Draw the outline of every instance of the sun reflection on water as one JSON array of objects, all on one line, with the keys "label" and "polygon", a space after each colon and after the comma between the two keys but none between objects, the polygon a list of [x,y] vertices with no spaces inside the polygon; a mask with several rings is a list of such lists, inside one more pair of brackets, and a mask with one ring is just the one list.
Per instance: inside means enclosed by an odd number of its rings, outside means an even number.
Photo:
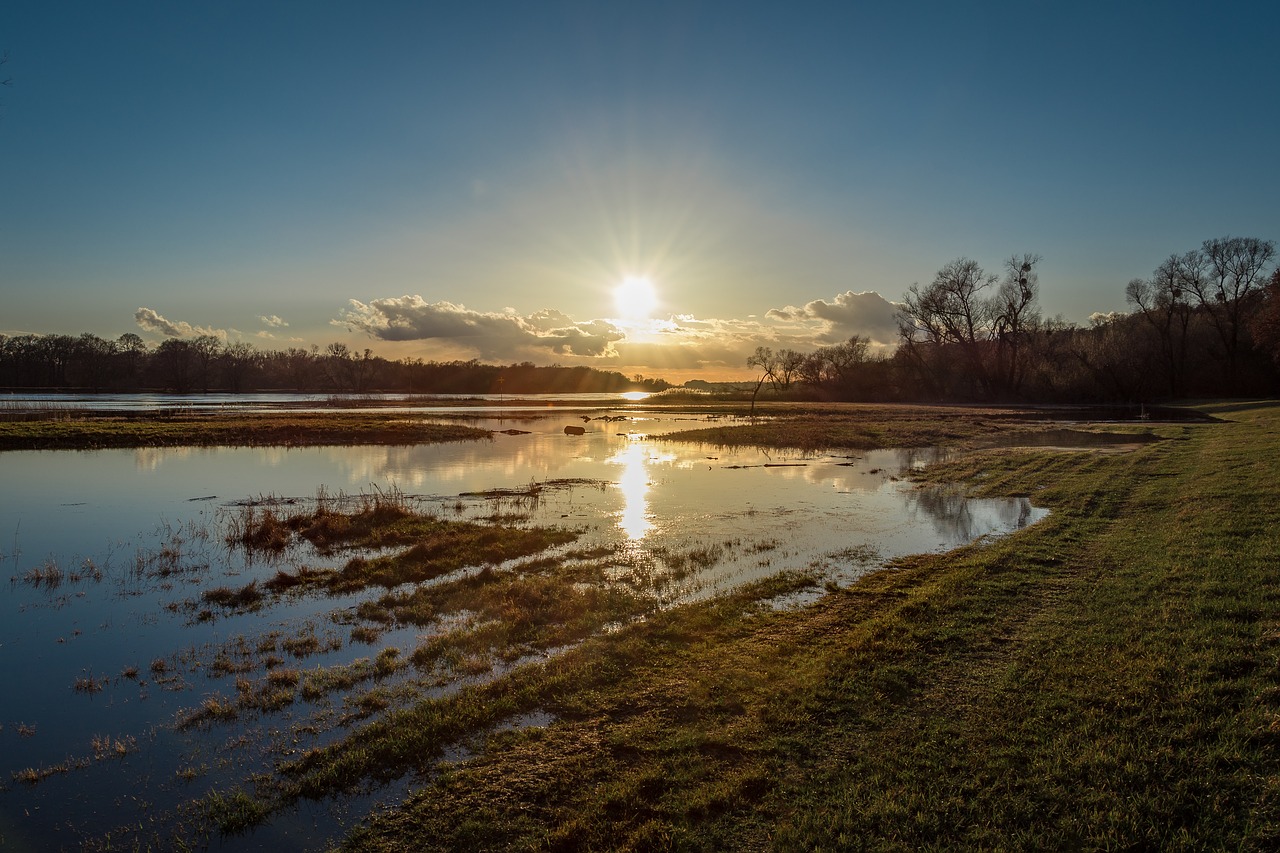
[{"label": "sun reflection on water", "polygon": [[630,441],[626,447],[613,455],[606,461],[610,464],[622,466],[622,473],[616,482],[623,495],[623,507],[619,513],[618,526],[631,541],[639,541],[655,529],[655,525],[651,518],[648,497],[650,487],[649,462],[668,462],[675,458],[673,454],[658,454],[650,447],[640,442]]}]

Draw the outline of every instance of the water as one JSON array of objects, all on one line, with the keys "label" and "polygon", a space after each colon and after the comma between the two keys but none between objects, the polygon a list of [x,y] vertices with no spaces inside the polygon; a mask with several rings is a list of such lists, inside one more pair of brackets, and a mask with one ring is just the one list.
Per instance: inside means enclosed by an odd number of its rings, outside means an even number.
[{"label": "water", "polygon": [[[271,496],[305,506],[321,489],[332,495],[398,490],[429,511],[464,520],[506,513],[531,524],[564,525],[582,533],[574,548],[607,547],[633,566],[698,551],[715,554],[691,573],[652,591],[663,607],[698,600],[786,569],[813,570],[821,582],[846,583],[900,555],[949,549],[979,538],[1012,532],[1044,516],[1025,499],[972,500],[952,490],[920,489],[903,478],[937,451],[880,451],[848,456],[737,449],[663,441],[661,433],[706,425],[707,417],[624,411],[616,421],[599,419],[598,409],[583,416],[561,410],[539,416],[475,413],[477,426],[530,432],[463,444],[385,447],[164,449],[0,452],[0,621],[0,785],[0,846],[15,849],[63,846],[128,825],[173,827],[176,807],[212,787],[226,789],[289,753],[339,736],[350,712],[339,695],[221,724],[179,730],[174,723],[213,695],[234,695],[234,674],[218,670],[218,661],[239,661],[242,650],[267,646],[301,670],[373,657],[385,645],[411,652],[424,629],[408,627],[387,632],[372,647],[351,640],[352,607],[374,593],[283,600],[260,612],[202,620],[201,591],[272,576],[282,564],[255,562],[223,542],[242,502]],[[368,797],[343,804],[308,805],[251,835],[212,842],[216,847],[319,846],[365,813]],[[281,650],[284,638],[315,635],[323,651],[295,661]],[[284,566],[325,565],[325,559],[305,550],[285,554]],[[411,667],[380,683],[388,687],[416,684]],[[34,785],[14,776],[31,770],[43,777]],[[777,603],[792,607],[816,599],[816,594]],[[582,426],[584,436],[565,435],[564,426]]]}]

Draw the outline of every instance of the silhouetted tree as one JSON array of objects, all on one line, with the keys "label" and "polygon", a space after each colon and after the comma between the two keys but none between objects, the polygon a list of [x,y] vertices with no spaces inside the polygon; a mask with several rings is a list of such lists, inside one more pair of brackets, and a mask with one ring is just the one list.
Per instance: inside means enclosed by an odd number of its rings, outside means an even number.
[{"label": "silhouetted tree", "polygon": [[245,390],[246,381],[258,366],[259,360],[257,352],[252,345],[243,341],[225,346],[221,354],[220,359],[222,374],[228,389],[234,393],[239,393]]},{"label": "silhouetted tree", "polygon": [[944,265],[927,288],[911,285],[897,314],[901,346],[907,351],[908,361],[924,384],[943,394],[988,397],[1017,393],[1024,368],[1021,353],[1038,318],[1035,303],[1038,297],[1037,275],[1033,269],[1040,259],[1038,255],[1026,254],[1008,259],[1003,283],[993,292],[998,276],[988,274],[974,261],[962,257]]},{"label": "silhouetted tree", "polygon": [[73,357],[75,362],[75,371],[74,384],[89,388],[94,392],[98,392],[111,380],[114,367],[114,357],[117,351],[116,342],[108,341],[90,333],[84,333],[77,339]]},{"label": "silhouetted tree", "polygon": [[156,349],[152,361],[152,366],[156,376],[163,387],[178,393],[188,393],[193,389],[197,358],[192,342],[178,338],[165,339]]},{"label": "silhouetted tree", "polygon": [[1227,366],[1227,388],[1234,392],[1236,388],[1241,332],[1243,328],[1242,318],[1249,306],[1256,301],[1251,299],[1265,284],[1268,269],[1276,253],[1274,241],[1251,238],[1224,237],[1204,241],[1201,251],[1204,259],[1204,276],[1191,283],[1192,292],[1218,334]]},{"label": "silhouetted tree", "polygon": [[1073,358],[1086,372],[1093,384],[1091,398],[1125,402],[1133,402],[1146,399],[1148,395],[1148,374],[1144,367],[1144,359],[1141,350],[1133,345],[1135,317],[1127,315],[1095,319],[1092,329],[1082,330],[1071,337],[1069,350]]},{"label": "silhouetted tree", "polygon": [[208,393],[213,376],[213,366],[219,357],[223,346],[222,342],[218,337],[211,335],[199,335],[189,342],[195,373],[195,383],[203,392]]},{"label": "silhouetted tree", "polygon": [[991,305],[993,333],[996,343],[996,377],[999,392],[1015,396],[1019,393],[1026,368],[1024,350],[1039,321],[1039,315],[1036,304],[1038,299],[1038,275],[1035,268],[1042,258],[1038,255],[1028,253],[1021,256],[1013,256],[1005,262],[1005,276]]},{"label": "silhouetted tree", "polygon": [[115,359],[117,384],[127,387],[132,386],[137,380],[140,374],[143,361],[147,355],[147,346],[139,335],[130,332],[122,334],[116,341],[116,355]]},{"label": "silhouetted tree", "polygon": [[1188,348],[1189,331],[1193,310],[1190,298],[1204,274],[1204,255],[1196,250],[1180,256],[1172,255],[1155,270],[1151,279],[1132,279],[1126,287],[1126,299],[1129,304],[1134,305],[1156,337],[1169,395],[1176,396],[1183,392]]},{"label": "silhouetted tree", "polygon": [[1276,365],[1280,367],[1280,269],[1276,269],[1272,275],[1265,291],[1265,299],[1254,320],[1252,329],[1253,335],[1259,347],[1268,354]]}]

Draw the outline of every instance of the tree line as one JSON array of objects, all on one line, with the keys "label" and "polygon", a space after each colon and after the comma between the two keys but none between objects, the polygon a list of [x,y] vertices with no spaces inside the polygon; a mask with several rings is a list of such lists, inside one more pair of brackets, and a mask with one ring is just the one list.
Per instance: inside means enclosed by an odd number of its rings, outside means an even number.
[{"label": "tree line", "polygon": [[342,343],[283,350],[260,350],[246,342],[227,343],[211,334],[189,338],[169,338],[152,348],[137,334],[127,333],[112,341],[87,332],[78,336],[62,335],[0,336],[0,387],[53,391],[73,389],[93,392],[159,390],[177,393],[272,391],[351,393],[392,392],[430,394],[621,392],[631,390],[660,391],[670,386],[665,381],[587,367],[537,366],[529,362],[505,365],[484,364],[476,360],[440,362],[410,358],[391,361],[373,354],[368,348],[359,353]]},{"label": "tree line", "polygon": [[899,343],[893,353],[876,353],[861,336],[810,352],[759,347],[746,363],[758,371],[757,392],[766,387],[780,397],[875,401],[908,400],[1043,402],[1138,402],[1206,396],[1273,395],[1280,391],[1280,280],[1274,240],[1227,237],[1203,241],[1202,247],[1168,257],[1149,277],[1132,279],[1124,289],[1130,312],[1094,316],[1086,327],[1042,316],[1039,306],[1038,254],[1010,256],[998,273],[989,273],[966,257],[945,264],[927,286],[911,285],[898,311]]},{"label": "tree line", "polygon": [[[1280,390],[1280,280],[1274,240],[1226,237],[1204,241],[1199,248],[1171,255],[1147,277],[1130,280],[1124,291],[1130,311],[1095,316],[1084,326],[1041,316],[1038,254],[1014,255],[994,274],[966,257],[947,262],[927,286],[911,285],[898,310],[898,346],[891,352],[876,350],[861,336],[811,351],[758,347],[746,364],[757,371],[756,389],[782,398],[872,401],[1138,402],[1195,397],[1277,394]],[[482,364],[478,360],[438,362],[410,358],[393,361],[340,344],[262,351],[245,342],[228,343],[213,335],[168,339],[153,347],[131,332],[111,341],[87,332],[81,335],[0,335],[0,387],[16,389],[111,391],[163,390],[177,393],[262,390],[345,393],[392,392],[429,394],[618,392],[629,390],[663,391],[666,381],[583,367]]]}]

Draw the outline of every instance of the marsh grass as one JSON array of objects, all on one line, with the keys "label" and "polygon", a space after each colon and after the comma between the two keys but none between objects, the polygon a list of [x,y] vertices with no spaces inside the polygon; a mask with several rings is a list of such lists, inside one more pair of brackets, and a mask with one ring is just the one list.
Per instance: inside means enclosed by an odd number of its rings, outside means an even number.
[{"label": "marsh grass", "polygon": [[37,589],[42,588],[50,591],[57,590],[63,583],[65,579],[74,582],[80,580],[78,576],[68,577],[68,573],[59,567],[54,559],[50,558],[41,564],[34,566],[22,575],[23,582]]},{"label": "marsh grass", "polygon": [[[750,447],[792,449],[807,451],[844,450],[862,451],[881,448],[974,445],[1000,440],[1003,435],[1018,435],[1029,439],[1042,432],[1060,431],[1060,422],[1096,417],[1118,417],[1124,413],[1084,409],[1022,409],[1015,407],[956,407],[896,405],[850,404],[821,406],[783,405],[766,407],[760,417],[735,420],[713,426],[664,434],[657,439],[704,443],[724,447]],[[1162,410],[1162,416],[1207,420],[1207,415],[1185,410]]]},{"label": "marsh grass", "polygon": [[123,758],[131,752],[135,751],[137,746],[136,739],[131,736],[117,738],[96,735],[91,738],[91,748],[94,755],[94,759],[98,761]]},{"label": "marsh grass", "polygon": [[214,722],[229,722],[237,719],[240,711],[239,703],[220,694],[214,693],[206,696],[197,707],[180,710],[174,717],[174,727],[178,730],[186,730]]},{"label": "marsh grass", "polygon": [[71,406],[65,403],[49,401],[22,401],[0,400],[0,422],[63,421],[87,416],[87,410]]},{"label": "marsh grass", "polygon": [[[304,798],[336,797],[418,773],[422,786],[403,802],[371,817],[346,840],[347,849],[725,849],[974,848],[1274,849],[1280,839],[1280,621],[1274,616],[1279,599],[1280,409],[1259,406],[1232,412],[1235,424],[1155,427],[1166,440],[1120,456],[1008,448],[952,457],[922,473],[961,494],[1028,495],[1053,511],[1048,519],[1013,536],[936,555],[904,559],[845,588],[831,583],[813,606],[779,612],[770,603],[794,593],[822,594],[816,572],[786,572],[704,602],[663,609],[653,595],[675,570],[695,574],[743,554],[786,563],[778,542],[731,541],[640,556],[557,553],[496,566],[466,566],[412,587],[393,587],[355,608],[372,633],[413,625],[424,629],[420,646],[310,671],[277,664],[217,702],[190,726],[310,699],[333,713],[294,725],[295,738],[351,724],[321,746],[280,756],[273,773],[203,795],[198,803],[208,825],[233,834],[270,819]],[[311,644],[303,635],[273,638],[259,655],[288,655]],[[858,564],[878,559],[873,552],[847,548],[827,559]],[[549,724],[503,730],[505,721],[545,712]],[[999,420],[953,428],[967,436],[1003,429]],[[342,693],[340,710],[322,701]]]},{"label": "marsh grass", "polygon": [[454,424],[442,424],[409,414],[390,419],[375,412],[259,413],[249,415],[185,414],[169,416],[154,412],[127,418],[109,415],[89,414],[73,418],[15,421],[0,419],[0,450],[23,449],[90,449],[120,447],[211,446],[303,446],[373,444],[407,445],[492,439],[490,431]]},{"label": "marsh grass", "polygon": [[206,603],[228,608],[249,609],[261,602],[264,597],[255,580],[240,588],[236,589],[224,586],[205,590],[201,595],[201,599]]},{"label": "marsh grass", "polygon": [[811,409],[778,408],[765,417],[655,436],[663,440],[704,443],[724,447],[752,447],[789,448],[808,451],[840,449],[859,450],[893,447],[920,447],[959,443],[993,435],[1015,428],[1027,430],[1027,423],[1012,420],[1016,413],[1006,410],[925,408],[902,406],[847,406],[816,412]]},{"label": "marsh grass", "polygon": [[341,641],[335,637],[320,638],[312,627],[308,627],[297,635],[284,638],[280,644],[280,649],[297,659],[301,659],[341,648]]},{"label": "marsh grass", "polygon": [[60,775],[87,768],[93,763],[116,759],[122,759],[137,749],[136,737],[128,736],[114,738],[109,736],[95,735],[89,740],[93,756],[69,757],[56,764],[34,767],[26,767],[11,773],[11,777],[14,781],[33,786],[55,775]]},{"label": "marsh grass", "polygon": [[[1170,440],[1122,456],[1016,450],[946,463],[926,476],[959,482],[985,471],[978,492],[1029,494],[1053,511],[1047,520],[1014,536],[937,555],[904,559],[798,611],[774,612],[760,602],[813,585],[812,578],[784,574],[711,601],[652,613],[619,631],[595,635],[548,660],[517,667],[498,678],[387,712],[337,741],[287,761],[255,790],[260,819],[302,797],[323,797],[435,768],[431,783],[397,807],[374,815],[346,841],[348,849],[454,848],[681,849],[995,848],[1274,849],[1280,838],[1280,619],[1279,537],[1280,408],[1260,406],[1232,411],[1235,424],[1160,429]],[[450,744],[471,742],[512,716],[539,710],[555,717],[549,726],[490,735],[464,764],[437,766]],[[381,606],[429,610],[443,603],[397,596]]]},{"label": "marsh grass", "polygon": [[[375,601],[364,602],[356,610],[361,618],[372,622],[430,627],[453,623],[449,630],[426,637],[410,657],[416,667],[430,672],[474,675],[488,672],[493,658],[509,661],[576,642],[601,630],[606,623],[629,621],[652,611],[656,603],[649,594],[610,580],[607,561],[589,561],[566,566],[551,560],[533,560],[506,570],[484,569],[449,581],[389,593]],[[463,620],[452,618],[457,614],[467,614]]]},{"label": "marsh grass", "polygon": [[493,566],[575,540],[578,533],[558,528],[526,527],[444,519],[417,510],[413,500],[395,488],[357,497],[354,502],[319,494],[313,509],[283,517],[255,502],[244,506],[228,527],[227,542],[248,548],[275,550],[274,542],[285,548],[293,534],[310,543],[323,555],[355,550],[369,552],[401,549],[392,553],[351,557],[341,569],[300,567],[293,571],[281,569],[259,586],[256,580],[239,589],[221,587],[204,592],[203,601],[234,609],[250,609],[259,605],[265,594],[279,595],[317,589],[332,593],[350,592],[372,586],[390,587],[433,579],[470,566]]},{"label": "marsh grass", "polygon": [[109,681],[107,677],[95,678],[91,670],[76,678],[72,686],[75,691],[91,695],[101,692],[105,689]]},{"label": "marsh grass", "polygon": [[56,764],[34,767],[27,767],[11,773],[11,778],[15,781],[28,785],[35,785],[53,776],[66,774],[89,766],[92,761],[88,758],[69,758]]},{"label": "marsh grass", "polygon": [[398,649],[390,647],[381,650],[375,659],[359,658],[347,664],[316,668],[302,673],[300,690],[302,697],[310,701],[316,701],[335,692],[349,690],[361,682],[388,677],[405,666]]}]

